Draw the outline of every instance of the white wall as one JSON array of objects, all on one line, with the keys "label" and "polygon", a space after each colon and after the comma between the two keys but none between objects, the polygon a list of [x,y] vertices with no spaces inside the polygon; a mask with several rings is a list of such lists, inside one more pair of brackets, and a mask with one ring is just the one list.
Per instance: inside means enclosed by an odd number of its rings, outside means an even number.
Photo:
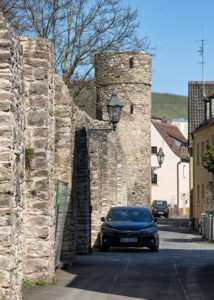
[{"label": "white wall", "polygon": [[[161,167],[154,171],[157,176],[157,185],[152,183],[152,193],[151,200],[166,200],[170,204],[172,208],[177,204],[179,205],[179,208],[185,208],[189,207],[189,163],[185,162],[179,163],[180,159],[171,149],[155,127],[151,122],[151,146],[157,146],[158,150],[161,146],[165,155],[163,163]],[[158,166],[156,155],[152,153],[151,166],[154,167]],[[179,175],[179,199],[177,199],[177,183],[178,181],[177,176],[177,172]],[[187,203],[183,201],[184,197]]]},{"label": "white wall", "polygon": [[174,125],[179,128],[179,129],[186,139],[188,139],[188,122],[186,121],[175,121],[171,120],[173,121],[169,123],[172,125]]}]

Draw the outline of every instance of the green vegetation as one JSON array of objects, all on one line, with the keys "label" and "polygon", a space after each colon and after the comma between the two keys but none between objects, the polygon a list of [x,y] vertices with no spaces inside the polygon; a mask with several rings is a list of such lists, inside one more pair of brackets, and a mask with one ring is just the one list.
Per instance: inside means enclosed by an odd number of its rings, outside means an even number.
[{"label": "green vegetation", "polygon": [[207,150],[203,153],[201,155],[203,163],[203,167],[207,169],[212,175],[212,180],[208,182],[207,188],[210,192],[212,196],[213,199],[214,195],[214,146],[207,144]]},{"label": "green vegetation", "polygon": [[73,98],[75,103],[81,110],[85,111],[88,115],[94,119],[96,118],[96,91],[92,84],[90,85],[89,83],[89,86],[82,88],[83,89],[79,91],[78,86],[76,87],[71,87],[69,90],[70,94]]},{"label": "green vegetation", "polygon": [[174,118],[184,118],[186,121],[188,118],[188,97],[170,94],[166,94],[152,93],[152,116],[154,116],[160,118],[165,118],[166,120],[170,120]]},{"label": "green vegetation", "polygon": [[35,157],[34,149],[32,148],[25,148],[25,160],[26,168],[29,169],[30,169],[31,166],[30,165],[31,160]]},{"label": "green vegetation", "polygon": [[[175,118],[184,118],[186,121],[188,118],[188,97],[170,94],[166,94],[152,93],[152,116],[160,118],[164,118],[168,120]],[[82,110],[89,114],[92,118],[96,118],[96,96],[95,89],[85,89],[79,93],[77,97],[75,97],[75,104]],[[72,88],[70,88],[70,93],[72,96]]]},{"label": "green vegetation", "polygon": [[37,194],[37,190],[33,189],[29,191],[32,196],[35,196]]},{"label": "green vegetation", "polygon": [[214,175],[214,146],[207,144],[207,150],[203,153],[201,154],[204,168],[205,168]]},{"label": "green vegetation", "polygon": [[22,283],[22,287],[24,288],[28,288],[32,286],[32,285],[31,281],[27,280],[23,280]]},{"label": "green vegetation", "polygon": [[48,286],[52,285],[56,283],[56,279],[54,275],[51,282],[48,282],[40,280],[36,283],[36,285],[41,286]]}]

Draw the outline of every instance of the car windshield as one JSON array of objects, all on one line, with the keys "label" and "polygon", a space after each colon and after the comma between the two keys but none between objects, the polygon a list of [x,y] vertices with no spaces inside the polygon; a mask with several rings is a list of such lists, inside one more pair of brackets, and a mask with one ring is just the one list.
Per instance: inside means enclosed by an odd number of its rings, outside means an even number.
[{"label": "car windshield", "polygon": [[155,200],[153,203],[153,205],[160,205],[167,206],[167,201],[161,201]]},{"label": "car windshield", "polygon": [[122,221],[137,222],[152,221],[152,217],[148,209],[132,209],[123,208],[119,209],[111,210],[106,217],[107,221]]}]

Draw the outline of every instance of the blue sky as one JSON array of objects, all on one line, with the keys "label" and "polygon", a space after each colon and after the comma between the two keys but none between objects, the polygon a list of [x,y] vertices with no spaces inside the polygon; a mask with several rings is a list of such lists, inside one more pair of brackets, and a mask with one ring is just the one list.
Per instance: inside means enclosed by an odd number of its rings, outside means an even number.
[{"label": "blue sky", "polygon": [[123,0],[123,3],[133,8],[138,8],[138,20],[140,23],[140,34],[149,36],[151,41],[151,46],[156,47],[153,62],[153,78],[152,91],[159,93],[168,93],[188,96],[188,81],[200,81],[202,78],[201,63],[200,65],[201,57],[198,52],[201,46],[202,32],[203,27],[204,45],[204,59],[206,63],[204,66],[205,69],[204,76],[205,81],[214,81],[214,20],[213,16],[214,10],[214,0]]}]

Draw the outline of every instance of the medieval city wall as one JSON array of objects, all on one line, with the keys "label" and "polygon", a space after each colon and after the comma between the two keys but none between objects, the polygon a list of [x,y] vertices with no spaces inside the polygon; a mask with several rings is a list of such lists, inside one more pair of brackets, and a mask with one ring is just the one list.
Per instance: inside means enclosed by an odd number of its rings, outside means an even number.
[{"label": "medieval city wall", "polygon": [[[48,40],[40,39],[34,39],[19,37],[23,47],[24,67],[24,88],[25,86],[24,101],[25,133],[25,148],[26,152],[25,163],[25,196],[26,202],[24,216],[25,235],[24,252],[25,259],[23,267],[24,277],[33,282],[40,280],[47,281],[51,281],[55,273],[54,264],[54,215],[54,198],[55,194],[54,179],[54,154],[55,132],[55,125],[54,74],[54,54],[51,46]],[[31,148],[34,153],[32,158],[27,155]]]},{"label": "medieval city wall", "polygon": [[4,300],[9,299],[19,300],[22,299],[21,295],[22,277],[23,279],[22,269],[23,255],[24,233],[23,222],[24,200],[24,119],[23,111],[24,109],[23,102],[23,53],[19,40],[14,33],[9,27],[0,13],[0,299]]},{"label": "medieval city wall", "polygon": [[[66,209],[65,224],[62,245],[61,260],[64,265],[70,267],[75,254],[90,254],[91,247],[96,245],[100,224],[100,217],[105,215],[110,207],[120,205],[148,205],[150,198],[150,96],[151,74],[151,55],[135,53],[127,54],[123,52],[115,54],[110,53],[96,59],[96,68],[98,92],[98,120],[94,120],[75,106],[67,88],[59,76],[55,74],[53,49],[47,40],[42,39],[18,38],[8,25],[1,14],[0,17],[0,180],[0,299],[21,299],[22,280],[27,279],[34,283],[40,280],[51,282],[55,273],[55,212],[57,179],[68,184],[68,201]],[[114,88],[124,105],[121,120],[115,132],[108,130],[111,126],[107,120],[105,103],[111,96]],[[135,64],[130,69],[130,60],[133,56]],[[102,69],[108,71],[103,78]]]}]

